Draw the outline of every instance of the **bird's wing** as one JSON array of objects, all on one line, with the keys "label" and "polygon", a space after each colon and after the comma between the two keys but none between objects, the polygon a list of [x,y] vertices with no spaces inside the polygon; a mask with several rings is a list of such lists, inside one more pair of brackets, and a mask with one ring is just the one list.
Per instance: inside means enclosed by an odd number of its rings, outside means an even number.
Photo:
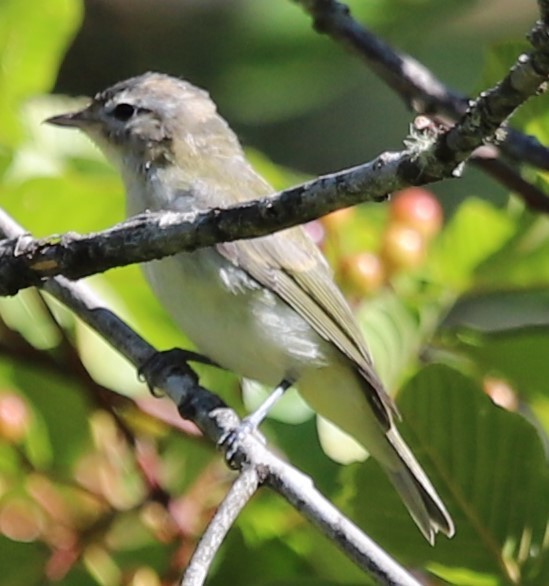
[{"label": "bird's wing", "polygon": [[355,364],[357,369],[368,384],[364,386],[367,399],[384,429],[391,427],[391,415],[396,413],[396,408],[391,398],[386,392],[374,371],[372,361],[364,340],[350,309],[342,294],[335,284],[327,263],[314,244],[301,228],[293,228],[265,237],[216,245],[218,252],[231,262],[245,271],[257,281],[274,292],[308,322],[321,337],[332,343]]}]

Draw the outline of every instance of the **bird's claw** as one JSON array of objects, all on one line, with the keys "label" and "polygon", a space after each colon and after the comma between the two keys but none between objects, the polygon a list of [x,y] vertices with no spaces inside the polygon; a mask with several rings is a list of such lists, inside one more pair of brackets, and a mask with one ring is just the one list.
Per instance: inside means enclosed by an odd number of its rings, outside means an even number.
[{"label": "bird's claw", "polygon": [[178,348],[175,348],[170,350],[155,352],[139,367],[137,372],[139,380],[145,382],[153,396],[158,397],[162,395],[156,389],[155,380],[157,380],[160,373],[167,368],[175,369],[176,368],[185,368],[187,374],[192,373],[193,377],[196,378],[195,374],[188,366],[188,362],[198,362],[215,365],[210,359],[195,352]]},{"label": "bird's claw", "polygon": [[244,418],[239,425],[224,433],[218,441],[218,446],[224,451],[226,460],[229,466],[234,469],[239,468],[238,454],[242,444],[249,435],[255,434],[258,439],[265,443],[263,436],[258,432],[256,424],[247,418]]}]

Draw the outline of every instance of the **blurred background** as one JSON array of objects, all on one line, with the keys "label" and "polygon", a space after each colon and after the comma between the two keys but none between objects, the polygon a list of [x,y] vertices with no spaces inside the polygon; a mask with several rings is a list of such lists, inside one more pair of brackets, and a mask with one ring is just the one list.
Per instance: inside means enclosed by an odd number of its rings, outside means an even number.
[{"label": "blurred background", "polygon": [[[485,175],[467,167],[464,178],[401,191],[388,202],[365,204],[326,216],[306,226],[327,257],[365,335],[379,373],[402,413],[401,431],[447,505],[457,527],[456,537],[428,546],[376,464],[310,410],[291,389],[261,427],[271,446],[310,476],[319,489],[426,586],[544,586],[549,583],[549,360],[549,219]],[[292,0],[0,0],[0,206],[35,236],[102,230],[124,218],[124,193],[120,178],[92,144],[77,132],[41,124],[49,116],[79,108],[83,99],[120,80],[152,69],[180,76],[208,90],[245,146],[248,158],[276,189],[366,161],[384,151],[401,149],[414,116],[357,58],[311,28],[310,17]],[[181,420],[171,402],[152,398],[131,367],[108,344],[52,298],[32,288],[0,301],[0,586],[171,586],[178,583],[202,532],[235,476],[191,422]],[[420,60],[449,87],[472,97],[499,80],[528,45],[524,37],[537,18],[536,0],[351,0],[353,16],[394,47]],[[219,551],[207,582],[212,586],[315,586],[372,584],[371,580],[277,495],[262,490],[244,510]],[[151,293],[138,267],[130,265],[85,279],[106,304],[159,349],[190,345]],[[242,416],[259,403],[267,390],[205,366],[199,370],[201,385],[215,391]],[[518,129],[549,144],[549,109],[547,95],[531,99],[510,122]],[[547,172],[513,161],[513,170],[538,190],[548,193]]]}]

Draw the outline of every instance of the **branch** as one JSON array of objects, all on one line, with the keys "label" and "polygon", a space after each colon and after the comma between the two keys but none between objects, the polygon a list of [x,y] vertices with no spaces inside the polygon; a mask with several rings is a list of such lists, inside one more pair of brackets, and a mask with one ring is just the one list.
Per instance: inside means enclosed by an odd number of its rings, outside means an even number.
[{"label": "branch", "polygon": [[549,199],[542,190],[526,180],[514,169],[497,157],[497,155],[488,147],[482,147],[477,149],[470,159],[470,163],[490,173],[493,177],[497,177],[498,181],[507,188],[517,194],[531,210],[549,214]]},{"label": "branch", "polygon": [[[304,7],[313,19],[314,27],[318,32],[327,34],[359,57],[390,87],[395,91],[412,110],[419,114],[446,116],[456,122],[469,108],[469,97],[448,88],[425,66],[407,54],[398,52],[352,18],[349,8],[344,4],[335,0],[293,0]],[[509,128],[506,139],[499,146],[505,154],[514,159],[525,162],[544,170],[549,170],[549,150],[534,137],[525,135]],[[540,1],[540,9],[543,15],[546,3]],[[545,19],[545,27],[549,21]]]},{"label": "branch", "polygon": [[312,16],[314,29],[319,33],[326,34],[356,55],[390,87],[402,98],[406,105],[419,114],[440,114],[455,119],[467,110],[467,100],[465,96],[451,90],[435,77],[432,72],[419,62],[410,56],[396,51],[387,43],[375,35],[363,25],[358,23],[352,16],[348,6],[336,0],[295,0]]},{"label": "branch", "polygon": [[[250,434],[239,445],[232,462],[241,470],[253,470],[241,484],[256,474],[263,483],[267,484],[282,495],[328,536],[360,567],[383,585],[420,586],[418,582],[344,516],[314,488],[312,481],[294,468],[270,453],[259,439]],[[176,404],[181,415],[185,418],[191,419],[212,442],[219,446],[220,439],[236,429],[240,422],[237,416],[219,397],[198,385],[196,374],[185,363],[178,362],[166,364],[154,371],[154,380],[147,381],[153,386],[162,390]],[[68,281],[65,277],[59,276],[43,282],[43,288],[75,313],[132,363],[138,369],[149,360],[157,351],[111,311],[105,307],[85,285]],[[25,234],[22,228],[0,209],[0,234],[15,239]]]},{"label": "branch", "polygon": [[28,286],[39,286],[44,278],[62,274],[72,279],[77,279],[118,266],[147,261],[179,252],[244,238],[256,237],[309,221],[336,209],[367,201],[379,201],[388,192],[398,189],[407,184],[398,174],[399,165],[407,158],[413,167],[410,153],[387,153],[365,165],[323,177],[284,191],[271,198],[247,202],[223,210],[217,208],[197,213],[158,212],[141,214],[100,233],[92,233],[83,236],[73,233],[36,240],[26,235],[0,243],[0,295],[11,295]]},{"label": "branch", "polygon": [[549,2],[546,0],[538,0],[538,4],[542,21],[546,24],[544,25],[549,25]]},{"label": "branch", "polygon": [[453,161],[461,156],[463,161],[478,147],[484,143],[483,137],[491,138],[496,144],[506,140],[509,135],[509,129],[502,127],[511,114],[531,96],[545,90],[549,74],[549,31],[546,25],[537,21],[528,37],[533,48],[530,52],[521,54],[506,76],[494,87],[482,93],[470,106],[459,122],[447,132],[441,135],[438,141],[437,154],[443,162],[446,158]]},{"label": "branch", "polygon": [[244,507],[260,486],[259,477],[255,468],[245,468],[238,477],[216,512],[207,529],[199,542],[181,581],[181,586],[201,586],[205,581],[214,556],[232,525]]}]

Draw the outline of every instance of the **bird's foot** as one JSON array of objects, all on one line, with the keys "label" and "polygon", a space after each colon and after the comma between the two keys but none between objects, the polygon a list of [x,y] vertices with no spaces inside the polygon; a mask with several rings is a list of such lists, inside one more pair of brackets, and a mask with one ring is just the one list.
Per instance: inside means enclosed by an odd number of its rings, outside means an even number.
[{"label": "bird's foot", "polygon": [[149,357],[138,369],[138,378],[146,383],[150,391],[153,396],[161,396],[156,389],[155,381],[158,380],[159,374],[168,368],[173,369],[184,368],[187,375],[191,373],[194,378],[197,378],[193,371],[188,367],[188,362],[196,362],[214,366],[218,366],[214,361],[196,352],[179,348],[174,348],[169,350],[156,352]]},{"label": "bird's foot", "polygon": [[222,435],[217,445],[224,451],[226,460],[230,467],[238,470],[239,466],[238,456],[239,450],[243,443],[250,435],[254,435],[261,443],[266,444],[265,439],[259,431],[255,420],[252,413],[252,415],[243,419],[238,426]]}]

